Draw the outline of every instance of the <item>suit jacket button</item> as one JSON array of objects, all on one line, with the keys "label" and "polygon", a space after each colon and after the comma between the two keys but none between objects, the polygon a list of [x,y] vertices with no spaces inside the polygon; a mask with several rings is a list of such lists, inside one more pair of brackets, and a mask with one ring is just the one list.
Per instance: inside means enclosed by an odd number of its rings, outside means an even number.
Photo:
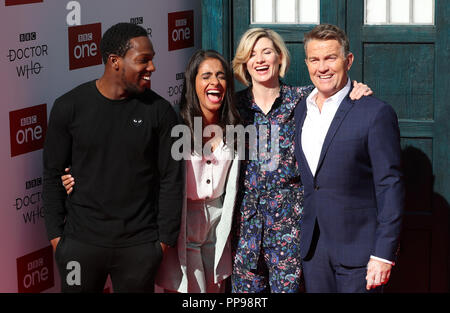
[{"label": "suit jacket button", "polygon": [[316,190],[316,191],[320,189],[319,186],[315,185],[317,186],[314,186],[314,190]]}]

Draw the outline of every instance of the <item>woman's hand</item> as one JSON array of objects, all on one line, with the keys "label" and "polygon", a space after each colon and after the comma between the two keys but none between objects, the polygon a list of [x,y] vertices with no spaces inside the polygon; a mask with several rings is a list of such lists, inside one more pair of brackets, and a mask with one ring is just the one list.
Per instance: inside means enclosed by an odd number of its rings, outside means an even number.
[{"label": "woman's hand", "polygon": [[369,88],[366,84],[360,83],[356,82],[358,81],[353,81],[353,87],[354,87],[349,95],[352,100],[358,100],[364,96],[368,96],[373,94],[373,92],[370,87]]},{"label": "woman's hand", "polygon": [[74,179],[70,173],[69,174],[70,168],[66,168],[65,171],[68,174],[61,176],[62,183],[68,195],[73,191],[73,187],[75,183]]}]

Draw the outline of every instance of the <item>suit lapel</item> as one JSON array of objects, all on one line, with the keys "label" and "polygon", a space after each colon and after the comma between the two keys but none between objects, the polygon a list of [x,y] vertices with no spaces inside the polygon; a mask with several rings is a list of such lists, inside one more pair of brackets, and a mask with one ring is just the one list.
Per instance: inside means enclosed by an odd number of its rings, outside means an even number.
[{"label": "suit lapel", "polygon": [[336,133],[345,117],[352,107],[353,107],[354,103],[347,95],[342,101],[333,119],[324,141],[321,152],[316,172],[317,173],[320,169],[328,149]]},{"label": "suit lapel", "polygon": [[299,114],[298,125],[296,126],[298,130],[297,137],[297,143],[299,148],[301,160],[298,160],[298,162],[302,162],[307,170],[308,178],[313,179],[313,175],[310,168],[303,151],[301,139],[302,132],[302,128],[305,120],[307,111],[306,102],[306,97],[299,103],[300,107],[298,112]]}]

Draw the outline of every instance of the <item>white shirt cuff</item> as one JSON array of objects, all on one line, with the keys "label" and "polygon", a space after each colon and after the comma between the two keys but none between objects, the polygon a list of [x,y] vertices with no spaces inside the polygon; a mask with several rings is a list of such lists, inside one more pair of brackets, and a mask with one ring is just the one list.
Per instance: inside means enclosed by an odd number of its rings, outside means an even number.
[{"label": "white shirt cuff", "polygon": [[382,258],[381,258],[371,255],[370,258],[373,259],[386,263],[391,264],[393,267],[395,264],[396,263]]}]

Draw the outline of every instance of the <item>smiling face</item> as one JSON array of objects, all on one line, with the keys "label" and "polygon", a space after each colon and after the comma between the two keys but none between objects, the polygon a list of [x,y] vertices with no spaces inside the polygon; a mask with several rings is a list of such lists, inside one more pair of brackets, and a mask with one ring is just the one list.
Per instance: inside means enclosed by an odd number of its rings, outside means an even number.
[{"label": "smiling face", "polygon": [[122,72],[121,73],[121,82],[125,91],[129,94],[136,94],[141,93],[150,88],[150,75],[155,71],[155,67],[153,63],[153,58],[155,54],[153,47],[148,37],[143,36],[130,39],[129,43],[131,47],[121,59]]},{"label": "smiling face", "polygon": [[246,63],[246,68],[252,79],[252,83],[257,84],[270,85],[278,83],[279,75],[279,71],[281,63],[281,56],[277,52],[271,39],[266,37],[262,37],[256,41],[252,51],[249,59]]},{"label": "smiling face", "polygon": [[221,106],[227,90],[227,85],[225,71],[220,60],[213,58],[208,58],[200,63],[197,73],[195,83],[196,92],[204,118],[205,117],[210,121],[212,117],[216,117]]},{"label": "smiling face", "polygon": [[345,57],[343,49],[338,41],[333,39],[334,40],[312,40],[307,43],[306,50],[306,57],[305,61],[309,72],[310,78],[312,82],[318,90],[318,98],[324,100],[332,96],[340,90],[346,85],[348,78],[347,72],[351,67],[354,58],[352,53],[350,53]]}]

